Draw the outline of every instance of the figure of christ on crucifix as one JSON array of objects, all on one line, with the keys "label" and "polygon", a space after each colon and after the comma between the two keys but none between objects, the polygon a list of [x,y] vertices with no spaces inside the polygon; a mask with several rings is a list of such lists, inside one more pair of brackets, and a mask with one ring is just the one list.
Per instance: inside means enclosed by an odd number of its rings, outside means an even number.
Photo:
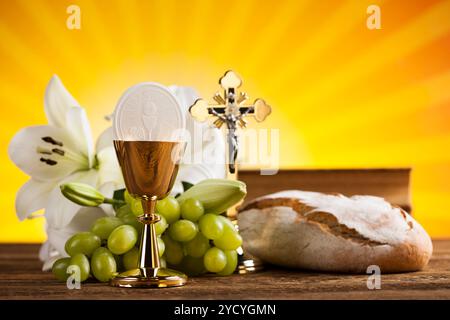
[{"label": "figure of christ on crucifix", "polygon": [[228,160],[228,174],[236,174],[236,163],[238,152],[238,138],[237,131],[238,127],[242,128],[246,128],[246,122],[244,118],[247,116],[253,116],[258,122],[262,122],[271,112],[271,107],[261,99],[256,99],[253,105],[243,105],[248,98],[247,94],[243,92],[238,93],[237,89],[242,85],[242,80],[231,70],[226,72],[222,78],[220,78],[219,83],[224,90],[223,98],[218,92],[213,97],[217,104],[208,104],[204,99],[199,99],[191,106],[189,110],[192,116],[198,121],[203,122],[212,116],[215,118],[213,125],[220,129],[225,122],[228,130],[227,134]]}]

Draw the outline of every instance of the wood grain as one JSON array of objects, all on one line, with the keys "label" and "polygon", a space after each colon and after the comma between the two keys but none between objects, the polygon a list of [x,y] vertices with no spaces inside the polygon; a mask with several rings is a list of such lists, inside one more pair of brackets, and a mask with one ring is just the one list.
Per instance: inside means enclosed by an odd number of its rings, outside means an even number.
[{"label": "wood grain", "polygon": [[41,263],[37,258],[39,245],[0,245],[0,299],[159,299],[316,299],[450,299],[450,240],[435,240],[434,245],[434,254],[428,267],[420,272],[386,275],[382,275],[381,290],[368,290],[366,285],[367,275],[346,275],[317,273],[269,268],[262,272],[249,275],[234,275],[230,277],[222,277],[208,276],[189,279],[188,286],[168,289],[121,289],[94,282],[83,283],[80,290],[68,290],[64,283],[56,281],[51,273],[41,271]]}]

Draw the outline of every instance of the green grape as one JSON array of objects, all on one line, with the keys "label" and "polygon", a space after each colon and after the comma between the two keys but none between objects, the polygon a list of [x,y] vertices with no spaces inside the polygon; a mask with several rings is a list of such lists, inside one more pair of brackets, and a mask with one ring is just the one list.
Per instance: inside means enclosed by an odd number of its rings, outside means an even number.
[{"label": "green grape", "polygon": [[182,247],[180,243],[175,241],[168,236],[166,235],[162,237],[162,239],[165,244],[165,249],[164,256],[165,254],[165,259],[169,264],[174,265],[179,265],[182,260],[184,256],[183,248]]},{"label": "green grape", "polygon": [[92,273],[97,280],[101,282],[106,282],[112,278],[117,272],[117,267],[116,262],[112,253],[108,249],[101,247],[94,251],[91,260],[91,267]]},{"label": "green grape", "polygon": [[52,272],[57,279],[61,281],[66,281],[69,276],[67,273],[67,267],[69,266],[70,262],[70,258],[66,257],[67,258],[61,258],[57,260],[53,263],[52,270]]},{"label": "green grape", "polygon": [[178,202],[174,197],[170,196],[167,197],[161,200],[157,201],[156,207],[156,211],[161,215],[164,216],[168,224],[172,224],[180,218],[180,206]]},{"label": "green grape", "polygon": [[231,225],[231,226],[227,224],[224,224],[224,230],[223,235],[219,238],[214,240],[213,242],[215,246],[223,250],[235,250],[241,246],[242,242],[242,238],[232,224]]},{"label": "green grape", "polygon": [[210,247],[209,240],[201,233],[197,233],[197,234],[194,239],[193,239],[188,242],[184,243],[184,247],[186,254],[187,254],[192,257],[198,258],[202,257],[205,253]]},{"label": "green grape", "polygon": [[133,227],[137,230],[139,234],[141,233],[143,228],[143,224],[142,223],[138,221],[137,217],[133,214],[131,213],[129,213],[124,215],[120,218],[123,222],[123,224],[132,226]]},{"label": "green grape", "polygon": [[91,232],[97,235],[100,239],[104,240],[108,239],[109,236],[112,231],[117,227],[125,223],[119,218],[115,217],[101,217],[95,221],[91,228]]},{"label": "green grape", "polygon": [[127,204],[131,204],[131,203],[134,199],[130,194],[127,189],[126,191],[125,189],[124,194],[124,199]]},{"label": "green grape", "polygon": [[182,218],[185,219],[195,222],[204,214],[204,210],[203,206],[201,202],[193,198],[191,198],[182,202],[180,209]]},{"label": "green grape", "polygon": [[206,273],[207,271],[204,265],[202,257],[198,258],[197,258],[190,256],[185,256],[182,261],[179,268],[189,276],[197,276]]},{"label": "green grape", "polygon": [[224,228],[223,223],[219,218],[220,217],[214,214],[205,214],[200,218],[199,223],[199,227],[201,232],[206,238],[211,239],[217,239],[221,237],[223,233]]},{"label": "green grape", "polygon": [[168,223],[164,217],[165,216],[159,215],[160,219],[156,224],[155,222],[155,227],[156,233],[157,235],[161,235],[168,227]]},{"label": "green grape", "polygon": [[127,214],[132,214],[131,208],[132,207],[128,204],[122,206],[117,209],[116,210],[116,217],[121,218],[124,216],[129,215]]},{"label": "green grape", "polygon": [[139,258],[139,249],[135,247],[133,247],[133,248],[123,255],[123,259],[122,259],[125,271],[126,270],[130,270],[138,268]]},{"label": "green grape", "polygon": [[219,215],[217,216],[220,221],[222,221],[222,223],[226,226],[224,227],[228,227],[233,230],[236,230],[236,228],[232,221],[226,217],[221,215]]},{"label": "green grape", "polygon": [[198,228],[196,224],[191,221],[182,219],[177,221],[171,225],[170,226],[168,231],[171,238],[175,240],[175,241],[186,242],[191,240],[195,237],[198,232]]},{"label": "green grape", "polygon": [[101,245],[101,240],[98,236],[91,232],[82,232],[76,234],[69,238],[65,244],[65,250],[70,256],[74,256],[75,254],[82,253],[90,257],[95,250]]},{"label": "green grape", "polygon": [[121,225],[112,231],[108,238],[107,245],[109,250],[114,254],[123,254],[132,249],[135,245],[138,239],[138,234],[135,228],[129,225]]},{"label": "green grape", "polygon": [[88,258],[83,254],[79,253],[71,257],[69,264],[69,266],[74,265],[78,266],[80,271],[80,280],[81,282],[85,281],[89,277],[90,269],[90,264]]},{"label": "green grape", "polygon": [[162,257],[165,251],[165,244],[163,240],[159,237],[157,238],[159,253],[159,257]]},{"label": "green grape", "polygon": [[224,276],[233,274],[236,269],[238,261],[238,259],[237,252],[234,250],[227,250],[229,251],[224,251],[227,261],[227,263],[224,269],[223,269],[217,274]]},{"label": "green grape", "polygon": [[162,257],[160,259],[160,266],[163,268],[167,268],[167,264],[166,260]]},{"label": "green grape", "polygon": [[133,197],[131,204],[130,202],[130,207],[132,212],[135,216],[139,216],[143,214],[145,214],[144,213],[141,200],[139,199],[134,199]]},{"label": "green grape", "polygon": [[206,269],[210,272],[212,272],[216,273],[222,271],[225,267],[227,263],[227,259],[225,253],[221,250],[219,248],[213,247],[209,249],[208,249],[203,258],[204,265]]},{"label": "green grape", "polygon": [[221,249],[224,250],[234,250],[238,248],[242,243],[242,239],[237,230],[235,225],[229,219],[224,216],[218,216],[219,219],[223,222],[224,226],[224,230],[223,239],[216,239],[219,244],[225,243]]},{"label": "green grape", "polygon": [[136,243],[139,244],[141,240],[142,234],[144,228],[144,224],[143,224],[137,220],[135,216],[132,213],[129,217],[129,223],[126,223],[127,219],[123,219],[124,223],[125,224],[132,225],[130,226],[134,227],[138,234],[138,238]]}]

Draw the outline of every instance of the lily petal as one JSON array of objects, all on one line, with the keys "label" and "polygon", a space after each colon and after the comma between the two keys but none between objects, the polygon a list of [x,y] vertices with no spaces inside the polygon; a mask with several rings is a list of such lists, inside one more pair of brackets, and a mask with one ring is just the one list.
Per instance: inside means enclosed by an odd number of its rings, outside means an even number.
[{"label": "lily petal", "polygon": [[49,124],[62,128],[66,127],[67,122],[66,114],[69,108],[74,107],[79,107],[79,104],[73,97],[65,87],[57,75],[53,75],[47,86],[45,96],[45,111]]},{"label": "lily petal", "polygon": [[76,151],[78,151],[85,156],[88,160],[88,168],[92,168],[94,159],[94,149],[91,132],[90,126],[84,109],[77,107],[72,107],[67,110],[66,117],[66,126],[73,140],[73,143],[76,147]]},{"label": "lily petal", "polygon": [[39,259],[43,262],[42,271],[50,271],[55,261],[63,257],[68,255],[64,254],[66,255],[60,253],[52,246],[48,240],[41,246],[41,247],[39,251]]},{"label": "lily petal", "polygon": [[[45,181],[51,181],[60,179],[77,170],[86,166],[86,161],[81,155],[77,158],[73,158],[56,153],[53,150],[59,149],[64,150],[72,150],[76,149],[67,130],[51,126],[34,126],[28,127],[21,130],[14,136],[9,145],[8,152],[10,159],[23,171],[30,176],[38,180]],[[51,142],[44,142],[45,138],[51,138]]]},{"label": "lily petal", "polygon": [[32,213],[45,207],[48,200],[48,196],[50,192],[55,186],[55,182],[43,182],[31,179],[23,185],[18,192],[16,196],[15,206],[16,208],[16,213],[19,219],[23,220],[29,217]]},{"label": "lily petal", "polygon": [[[184,165],[180,166],[180,170],[177,177],[177,181],[187,181],[191,183],[195,183],[208,178],[224,178],[226,174],[225,163],[225,148],[223,136],[218,128],[213,128],[206,123],[200,123],[188,115],[186,118],[186,129],[191,135],[187,142],[185,155],[182,161]],[[176,97],[180,104],[182,109],[185,113],[189,113],[189,108],[199,97],[194,88],[173,85],[168,88]],[[202,141],[202,144],[193,143],[193,141]],[[181,184],[177,183],[176,189],[180,188]]]},{"label": "lily petal", "polygon": [[195,90],[194,88],[181,86],[172,85],[168,87],[171,92],[175,95],[182,108],[184,112],[188,112],[189,107],[199,98],[199,96]]},{"label": "lily petal", "polygon": [[[61,256],[67,256],[67,254],[64,248],[66,241],[74,234],[65,229],[47,228],[47,233],[48,241],[51,247],[54,247],[54,249],[57,254]],[[48,257],[47,260],[51,259],[53,254],[54,257],[54,253]]]},{"label": "lily petal", "polygon": [[99,218],[105,216],[103,209],[92,207],[84,207],[79,209],[77,213],[69,224],[63,228],[57,228],[49,224],[47,228],[48,241],[51,247],[55,248],[58,253],[62,255],[67,255],[64,248],[66,242],[72,235],[76,233],[90,230],[91,227],[94,221]]},{"label": "lily petal", "polygon": [[[82,207],[65,198],[62,194],[59,185],[53,189],[50,194],[48,203],[45,212],[45,216],[50,227],[55,228],[63,228],[69,224],[77,213]],[[88,170],[86,171],[80,171],[73,174],[62,180],[60,184],[72,182],[79,182],[88,184],[96,187],[98,179],[98,170]]]},{"label": "lily petal", "polygon": [[113,147],[113,132],[112,127],[109,127],[102,132],[98,138],[96,144],[96,153],[98,153],[103,149],[107,147]]},{"label": "lily petal", "polygon": [[49,255],[49,257],[44,260],[43,261],[42,271],[46,272],[51,270],[53,265],[56,261],[57,260],[64,257],[64,255],[59,254],[56,250],[51,252],[55,253],[51,255]]},{"label": "lily petal", "polygon": [[183,192],[183,187],[181,182],[185,181],[190,183],[195,184],[203,180],[213,178],[224,178],[225,174],[224,165],[196,164],[190,165],[181,165],[178,172],[176,181],[170,193],[175,196],[176,195]]},{"label": "lily petal", "polygon": [[102,149],[97,155],[97,158],[99,166],[99,180],[98,182],[100,186],[108,182],[115,182],[118,187],[124,186],[124,182],[120,166],[118,162],[114,147],[110,146]]},{"label": "lily petal", "polygon": [[47,239],[41,246],[39,250],[39,254],[38,255],[40,260],[43,261],[47,260],[50,254],[51,248],[50,244]]},{"label": "lily petal", "polygon": [[94,221],[101,217],[105,217],[105,212],[101,209],[97,207],[82,207],[79,211],[75,217],[74,217],[70,223],[65,229],[72,234],[79,232],[91,230],[90,229]]}]

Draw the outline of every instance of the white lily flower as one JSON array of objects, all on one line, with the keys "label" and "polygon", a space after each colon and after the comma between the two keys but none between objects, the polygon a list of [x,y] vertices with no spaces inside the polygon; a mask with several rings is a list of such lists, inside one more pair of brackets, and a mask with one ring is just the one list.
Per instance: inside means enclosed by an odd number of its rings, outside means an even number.
[{"label": "white lily flower", "polygon": [[[32,178],[18,191],[16,198],[16,211],[20,220],[31,217],[34,212],[44,208],[47,225],[48,242],[41,251],[41,258],[46,261],[52,257],[64,254],[62,236],[68,237],[75,232],[86,229],[77,229],[78,224],[73,225],[73,221],[79,221],[75,218],[79,213],[86,212],[86,208],[81,207],[64,198],[59,189],[60,184],[68,182],[83,182],[96,187],[103,191],[105,195],[111,197],[114,190],[123,187],[123,180],[112,142],[112,137],[108,128],[99,138],[95,152],[89,124],[84,110],[67,90],[55,74],[48,84],[45,95],[45,109],[48,125],[35,126],[24,128],[14,136],[9,146],[8,152],[11,159],[19,168]],[[91,208],[87,211],[97,213],[90,215],[98,217],[100,211],[103,215],[112,213],[112,206],[104,206],[108,212],[98,208]]]},{"label": "white lily flower", "polygon": [[205,179],[214,178],[225,178],[226,174],[225,159],[225,147],[223,137],[221,131],[207,123],[201,123],[192,118],[189,112],[189,108],[199,97],[195,90],[190,87],[183,87],[173,85],[168,88],[176,97],[182,109],[186,114],[186,131],[190,134],[190,138],[187,142],[185,154],[181,162],[176,180],[171,194],[175,195],[182,192],[183,188],[181,182],[184,181],[194,184]]},{"label": "white lily flower", "polygon": [[[78,232],[89,230],[93,222],[101,216],[114,215],[112,206],[103,204],[98,207],[81,207],[65,198],[60,191],[59,185],[69,182],[81,182],[94,186],[107,197],[112,198],[114,190],[124,187],[123,179],[112,142],[112,128],[105,130],[100,136],[94,149],[89,124],[84,110],[66,89],[58,77],[54,76],[49,82],[45,97],[45,111],[49,124],[25,128],[14,136],[9,146],[9,155],[13,162],[32,178],[19,190],[16,199],[16,211],[20,220],[31,217],[38,210],[45,208],[46,228],[48,238],[41,248],[39,255],[44,264],[43,269],[48,271],[56,259],[66,255],[64,248],[65,243],[69,237]],[[220,131],[205,124],[198,123],[188,116],[186,128],[192,136],[186,147],[187,152],[182,162],[172,194],[182,193],[182,181],[193,183],[209,178],[223,178],[225,174],[224,158],[225,154],[224,142]],[[171,86],[171,90],[176,96],[184,110],[188,115],[188,107],[199,97],[192,88]],[[205,162],[203,156],[208,149],[214,149],[214,157]]]}]

